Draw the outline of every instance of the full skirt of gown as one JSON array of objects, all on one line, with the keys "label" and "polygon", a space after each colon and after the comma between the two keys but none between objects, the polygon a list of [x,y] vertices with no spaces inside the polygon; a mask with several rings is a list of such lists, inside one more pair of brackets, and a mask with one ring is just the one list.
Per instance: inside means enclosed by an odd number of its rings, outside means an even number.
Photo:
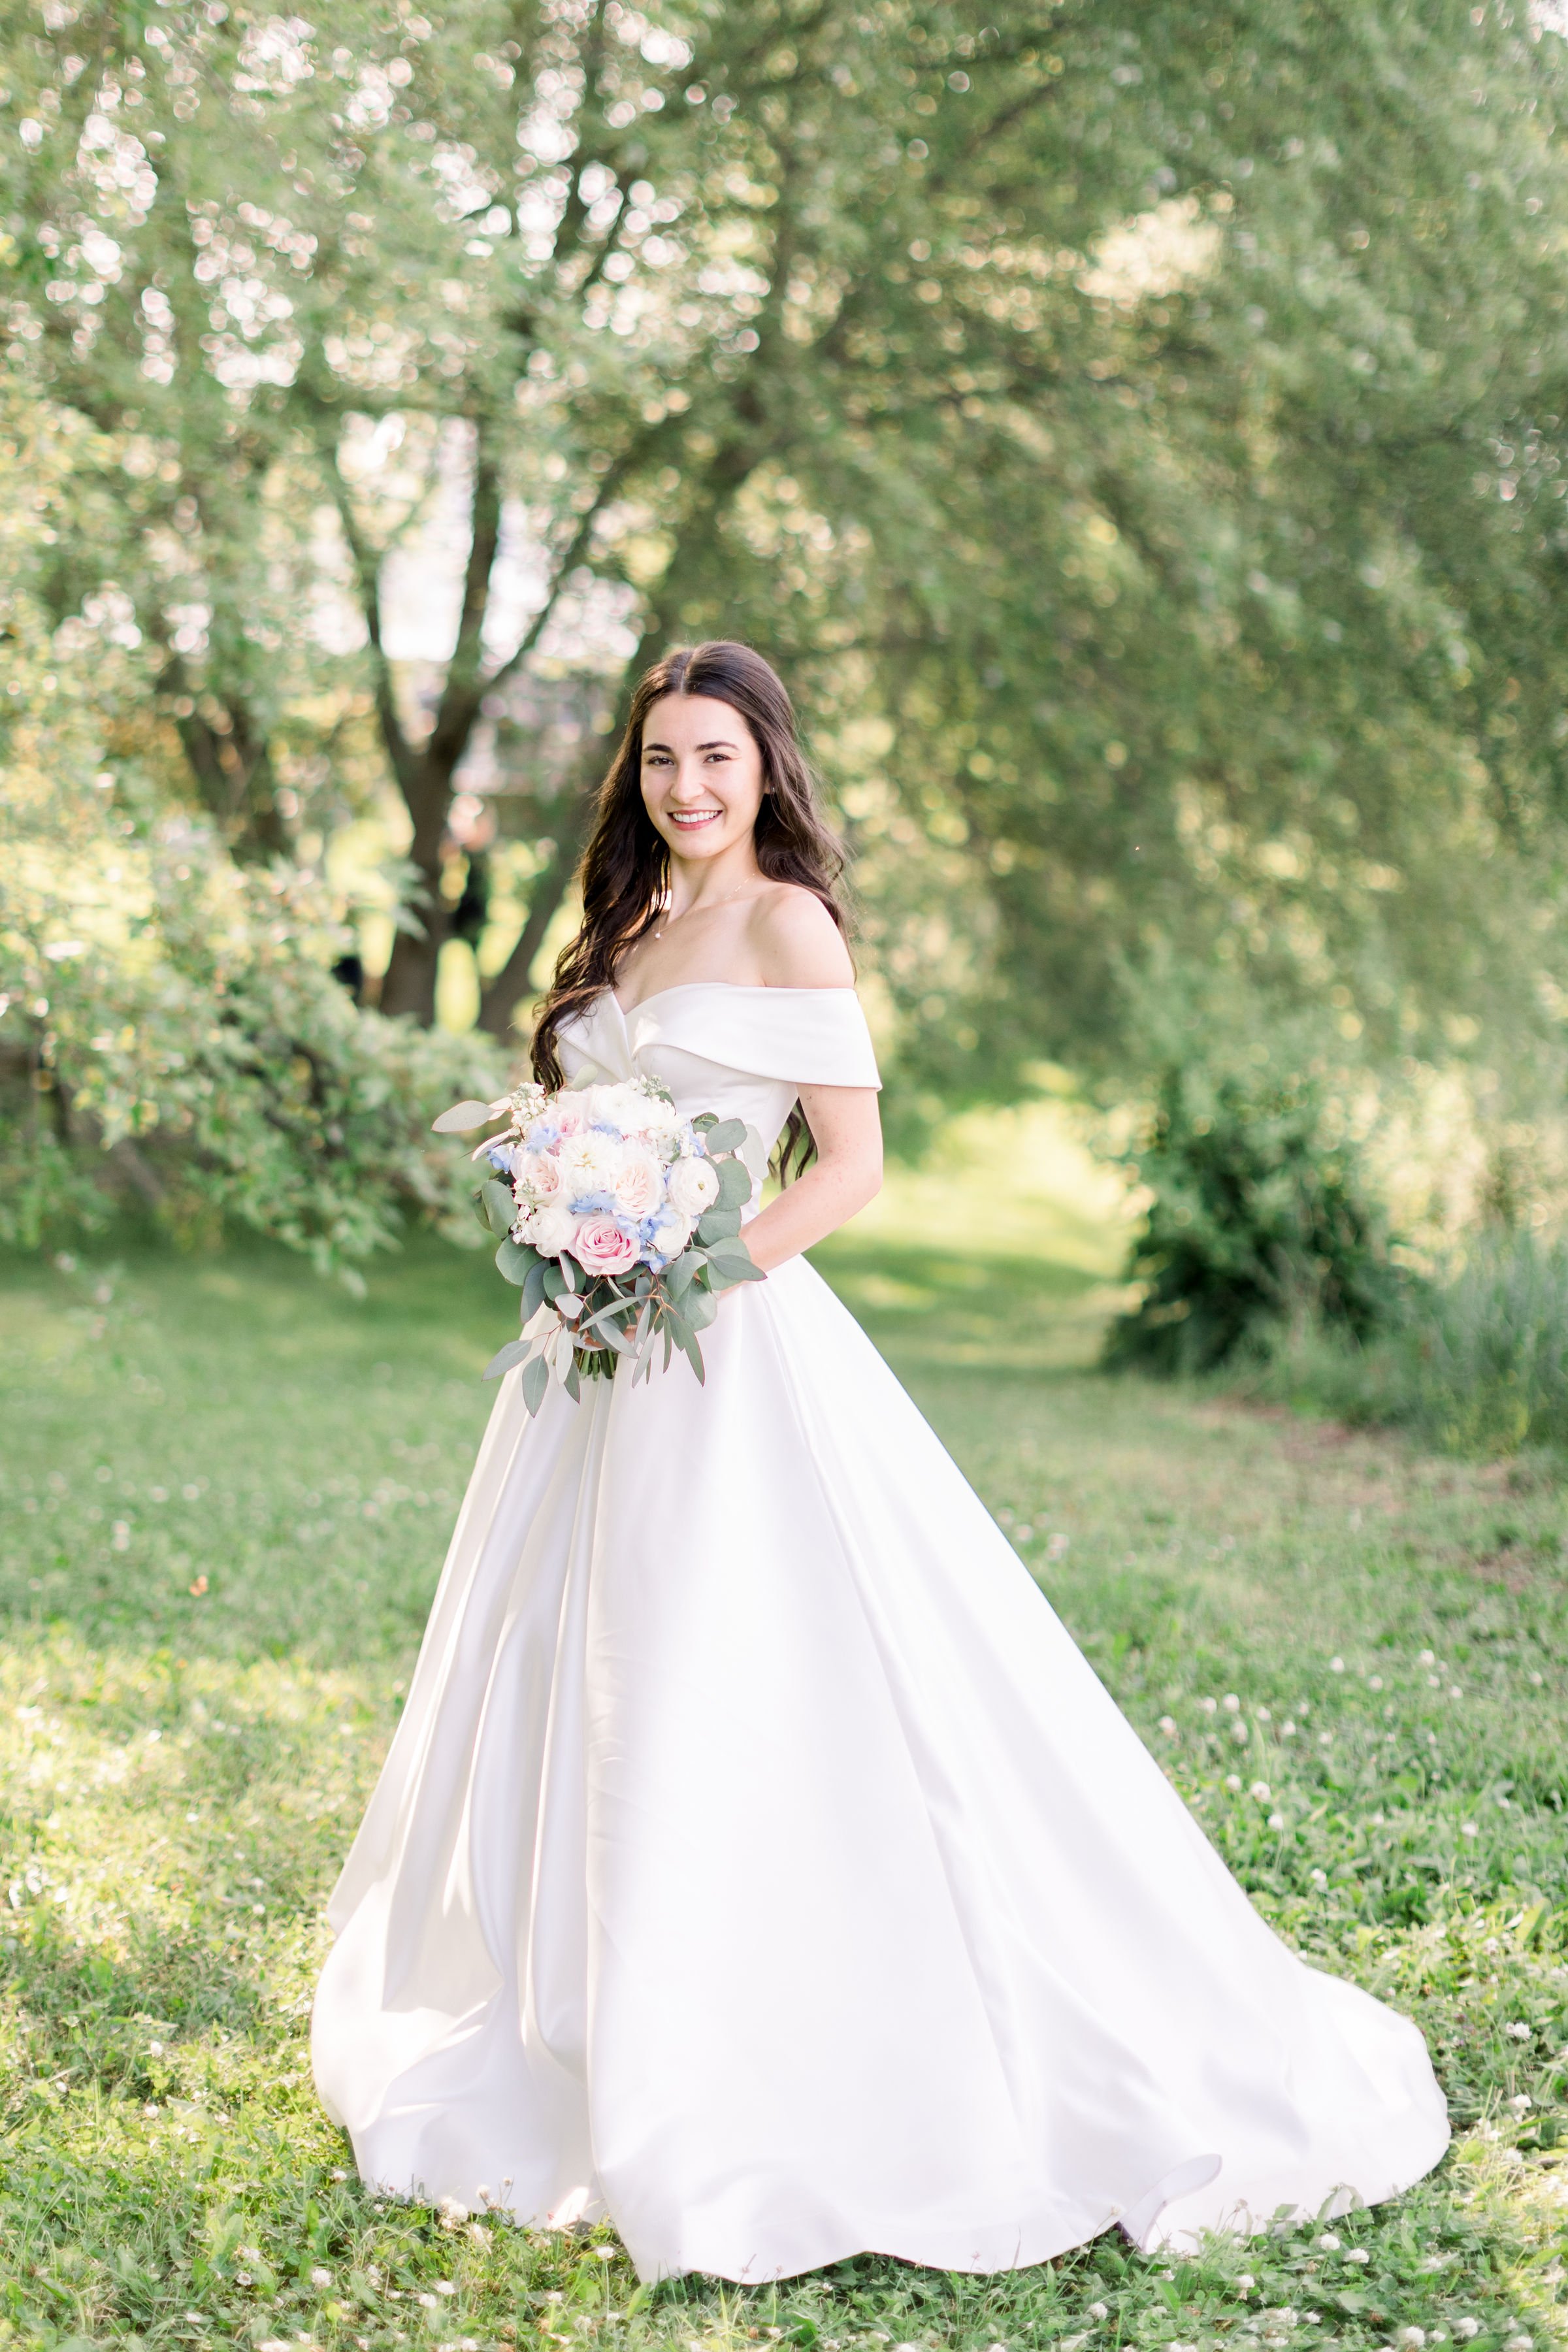
[{"label": "full skirt of gown", "polygon": [[1143,2247],[1388,2197],[1431,2168],[1447,2143],[1446,2112],[1417,2029],[1355,1987],[1303,1965],[1263,1923],[879,1355],[815,1272],[799,1260],[730,1298],[705,1340],[706,1388],[679,1362],[643,1388],[593,1381],[578,1407],[555,1390],[531,1423],[511,1373],[496,1402],[388,1764],[330,1910],[337,1934],[315,2007],[316,2077],[368,2181],[535,2220],[611,2217],[643,2275],[786,2276],[867,2249],[946,2269],[988,2271],[1043,2261],[1118,2222]]}]

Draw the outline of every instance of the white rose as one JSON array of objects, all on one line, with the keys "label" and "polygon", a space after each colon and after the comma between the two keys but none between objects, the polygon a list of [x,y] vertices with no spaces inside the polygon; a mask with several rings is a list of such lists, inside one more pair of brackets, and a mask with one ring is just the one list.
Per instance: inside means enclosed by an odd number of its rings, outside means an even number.
[{"label": "white rose", "polygon": [[544,1256],[557,1257],[569,1247],[576,1230],[577,1220],[563,1200],[558,1196],[537,1211],[530,1221],[531,1229],[530,1236],[534,1247]]},{"label": "white rose", "polygon": [[668,1157],[684,1123],[680,1114],[673,1103],[664,1098],[645,1098],[636,1123],[636,1131],[646,1139],[664,1157]]},{"label": "white rose", "polygon": [[670,1203],[681,1216],[693,1221],[716,1199],[719,1190],[718,1174],[711,1161],[700,1157],[685,1157],[676,1160],[668,1171],[668,1194]]},{"label": "white rose", "polygon": [[617,1206],[625,1214],[640,1220],[650,1215],[658,1207],[663,1197],[663,1171],[660,1162],[649,1150],[629,1144],[624,1150],[615,1181],[614,1193]]},{"label": "white rose", "polygon": [[560,1189],[561,1176],[555,1159],[547,1152],[533,1150],[521,1150],[513,1154],[512,1170],[514,1186],[538,1202],[553,1198]]},{"label": "white rose", "polygon": [[596,1086],[589,1090],[587,1100],[589,1118],[594,1122],[612,1126],[624,1135],[640,1128],[645,1101],[640,1090],[625,1082]]}]

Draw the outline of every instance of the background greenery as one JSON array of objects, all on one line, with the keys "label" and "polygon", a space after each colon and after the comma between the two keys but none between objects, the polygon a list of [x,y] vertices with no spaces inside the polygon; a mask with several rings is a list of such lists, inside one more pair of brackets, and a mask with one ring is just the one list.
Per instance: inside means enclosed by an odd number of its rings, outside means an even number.
[{"label": "background greenery", "polygon": [[[1284,1019],[1321,1081],[1419,1087],[1457,1067],[1490,1124],[1549,1123],[1561,1090],[1564,340],[1563,40],[1550,8],[1358,0],[1056,0],[989,17],[944,0],[677,0],[638,11],[614,0],[342,0],[327,27],[237,6],[46,0],[0,27],[0,264],[5,271],[0,712],[8,781],[0,902],[0,1057],[21,1134],[5,1176],[16,1233],[100,1181],[222,1208],[340,1255],[367,1244],[417,1181],[384,1189],[328,1102],[384,1103],[388,1040],[327,1020],[308,973],[278,996],[274,898],[287,902],[291,967],[335,962],[380,1013],[486,1033],[508,1050],[563,924],[586,799],[633,671],[673,635],[749,635],[789,672],[856,853],[867,978],[906,1137],[955,1099],[1013,1097],[1048,1055],[1121,1094],[1220,1036]],[[230,1185],[201,1107],[243,1083],[278,1136],[276,1181]],[[191,891],[220,905],[228,942],[216,983],[189,939]],[[273,996],[258,1050],[231,1053],[236,997]],[[306,1059],[310,1117],[277,1109],[278,1072]],[[427,1056],[389,1089],[433,1107],[445,1080]],[[124,998],[141,1050],[97,1008]]]}]

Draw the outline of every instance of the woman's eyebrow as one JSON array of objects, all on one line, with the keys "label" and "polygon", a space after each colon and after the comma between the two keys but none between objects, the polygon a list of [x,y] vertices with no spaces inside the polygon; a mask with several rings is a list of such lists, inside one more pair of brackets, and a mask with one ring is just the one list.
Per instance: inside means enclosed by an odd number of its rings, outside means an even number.
[{"label": "woman's eyebrow", "polygon": [[[694,746],[700,752],[713,749],[737,749],[736,743],[729,739],[714,739]],[[672,747],[658,740],[649,740],[644,742],[644,751],[660,751],[675,756]]]}]

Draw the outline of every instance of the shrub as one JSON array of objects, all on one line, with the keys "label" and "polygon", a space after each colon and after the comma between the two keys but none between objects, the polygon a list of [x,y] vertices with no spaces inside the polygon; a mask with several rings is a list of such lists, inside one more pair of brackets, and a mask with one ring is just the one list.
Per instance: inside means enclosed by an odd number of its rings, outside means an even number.
[{"label": "shrub", "polygon": [[1389,1255],[1389,1235],[1351,1143],[1327,1137],[1325,1100],[1311,1080],[1171,1067],[1162,1080],[1147,1131],[1125,1157],[1152,1198],[1143,1232],[1134,1246],[1127,1276],[1142,1286],[1141,1303],[1111,1326],[1106,1360],[1166,1373],[1205,1370],[1224,1362],[1243,1347],[1260,1347],[1294,1320],[1365,1339],[1396,1313],[1402,1280]]},{"label": "shrub", "polygon": [[189,1234],[232,1218],[338,1269],[394,1241],[409,1214],[470,1235],[466,1159],[428,1130],[432,1118],[458,1096],[494,1097],[508,1083],[501,1056],[489,1037],[458,1037],[358,1010],[327,968],[341,941],[308,881],[296,874],[240,872],[200,825],[177,818],[119,841],[110,890],[88,845],[67,866],[18,860],[0,888],[0,1240],[30,1248],[100,1223],[122,1197],[139,1195],[170,1228]]},{"label": "shrub", "polygon": [[1404,1425],[1430,1444],[1463,1454],[1508,1454],[1525,1445],[1568,1447],[1568,1243],[1541,1241],[1526,1230],[1487,1234],[1477,1239],[1462,1269],[1445,1286],[1409,1289],[1400,1318],[1383,1337],[1365,1349],[1318,1330],[1290,1332],[1258,1379],[1257,1392],[1354,1422]]}]

